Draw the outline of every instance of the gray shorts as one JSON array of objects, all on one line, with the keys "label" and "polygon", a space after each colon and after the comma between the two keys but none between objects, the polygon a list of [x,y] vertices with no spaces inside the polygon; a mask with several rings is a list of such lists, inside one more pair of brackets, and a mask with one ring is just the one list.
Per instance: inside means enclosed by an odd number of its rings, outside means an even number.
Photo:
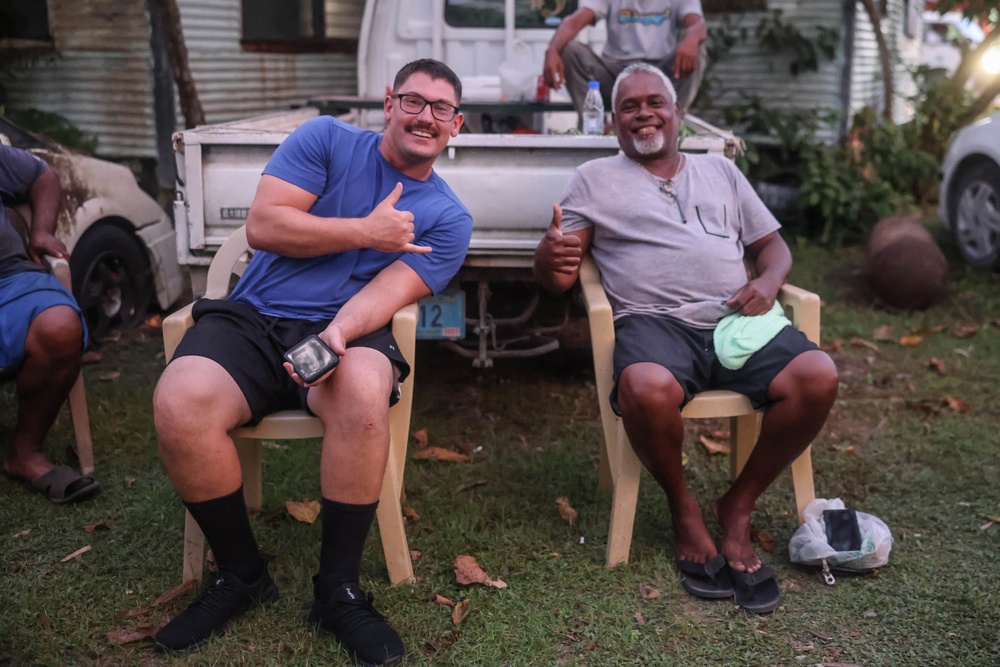
[{"label": "gray shorts", "polygon": [[771,403],[767,393],[771,382],[793,359],[804,352],[819,349],[803,333],[789,326],[781,330],[769,343],[749,357],[743,367],[737,370],[726,369],[719,361],[714,350],[714,330],[695,328],[674,318],[645,315],[630,315],[615,320],[614,381],[610,402],[616,414],[621,415],[617,398],[619,377],[627,366],[637,363],[648,362],[657,364],[669,370],[684,391],[684,400],[681,407],[691,400],[696,393],[707,390],[729,390],[746,395],[756,409]]},{"label": "gray shorts", "polygon": [[[252,415],[248,425],[256,425],[265,415],[281,410],[308,409],[307,398],[308,389],[295,383],[283,367],[283,353],[308,336],[322,332],[329,325],[329,320],[313,321],[264,316],[248,304],[226,300],[201,299],[195,303],[192,313],[196,324],[186,332],[171,361],[184,356],[198,356],[208,358],[220,364],[237,383],[249,405]],[[347,347],[365,347],[381,351],[391,362],[399,375],[387,400],[390,406],[399,401],[399,387],[410,371],[410,366],[402,356],[391,332],[389,325],[352,341]]]}]

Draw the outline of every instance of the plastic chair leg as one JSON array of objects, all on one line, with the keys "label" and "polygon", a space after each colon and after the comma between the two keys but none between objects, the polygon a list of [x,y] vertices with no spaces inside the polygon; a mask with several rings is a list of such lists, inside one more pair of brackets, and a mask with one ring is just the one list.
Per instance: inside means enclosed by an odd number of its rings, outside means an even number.
[{"label": "plastic chair leg", "polygon": [[70,392],[68,402],[74,433],[76,453],[80,464],[82,475],[88,475],[93,472],[95,467],[91,434],[83,375],[81,371]]}]

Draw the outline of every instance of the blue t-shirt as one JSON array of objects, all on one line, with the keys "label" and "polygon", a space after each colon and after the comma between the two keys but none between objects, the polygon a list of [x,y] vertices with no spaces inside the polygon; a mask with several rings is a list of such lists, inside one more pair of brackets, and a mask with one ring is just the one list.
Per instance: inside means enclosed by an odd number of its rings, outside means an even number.
[{"label": "blue t-shirt", "polygon": [[404,189],[395,209],[410,211],[414,216],[414,244],[432,247],[432,252],[425,254],[380,251],[368,248],[307,258],[292,258],[258,250],[229,299],[250,304],[267,316],[313,320],[332,320],[342,306],[386,267],[400,258],[417,273],[434,294],[443,289],[458,271],[468,250],[472,227],[471,214],[435,172],[425,182],[410,178],[389,164],[379,150],[382,135],[355,127],[325,115],[309,120],[293,132],[278,148],[263,171],[318,196],[308,213],[331,218],[365,218],[401,182]]}]

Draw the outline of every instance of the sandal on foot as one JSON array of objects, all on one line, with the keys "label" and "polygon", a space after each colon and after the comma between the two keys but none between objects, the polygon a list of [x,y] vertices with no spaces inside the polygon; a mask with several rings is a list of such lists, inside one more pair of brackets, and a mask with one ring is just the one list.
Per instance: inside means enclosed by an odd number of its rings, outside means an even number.
[{"label": "sandal on foot", "polygon": [[54,468],[31,482],[24,480],[34,490],[46,496],[52,502],[56,504],[63,504],[83,500],[92,496],[100,490],[100,483],[91,476],[82,476],[72,468],[63,465]]},{"label": "sandal on foot", "polygon": [[721,553],[706,563],[697,563],[692,561],[677,559],[676,564],[682,576],[681,581],[682,587],[690,594],[696,597],[708,599],[719,599],[732,597],[734,593],[734,587],[729,575],[727,563],[724,557]]},{"label": "sandal on foot", "polygon": [[728,568],[735,590],[735,601],[743,609],[751,613],[764,614],[774,611],[781,604],[781,594],[772,569],[765,565],[755,572],[751,573],[736,570],[731,567]]}]

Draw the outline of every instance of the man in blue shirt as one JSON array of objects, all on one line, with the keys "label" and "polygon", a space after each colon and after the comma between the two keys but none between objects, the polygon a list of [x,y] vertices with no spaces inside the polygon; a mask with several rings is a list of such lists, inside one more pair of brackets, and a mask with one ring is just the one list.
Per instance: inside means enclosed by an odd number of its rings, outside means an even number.
[{"label": "man in blue shirt", "polygon": [[[19,479],[57,504],[79,501],[94,495],[101,487],[91,476],[82,476],[67,465],[54,466],[43,453],[43,443],[79,374],[83,350],[86,344],[86,330],[80,309],[72,295],[43,264],[45,256],[69,260],[68,248],[55,236],[61,193],[59,177],[46,163],[29,152],[0,144],[0,312],[0,381],[16,377],[18,415],[12,441],[1,468],[7,476]],[[32,221],[31,230],[15,228],[3,205],[17,206],[26,203],[30,206]]]},{"label": "man in blue shirt", "polygon": [[[471,234],[471,215],[431,166],[462,125],[460,80],[444,63],[426,59],[409,63],[398,74],[384,102],[386,129],[382,135],[350,126],[330,117],[317,117],[300,126],[280,145],[264,171],[247,220],[247,237],[256,254],[230,297],[223,301],[200,300],[192,313],[196,319],[161,378],[153,400],[161,456],[171,480],[214,551],[219,571],[196,601],[157,633],[156,644],[165,651],[196,649],[234,617],[257,605],[275,602],[279,594],[257,549],[243,500],[241,468],[228,431],[280,409],[306,408],[322,420],[324,427],[320,473],[323,523],[319,573],[314,578],[315,601],[309,620],[319,631],[334,634],[358,665],[396,665],[406,654],[401,640],[358,585],[362,551],[376,508],[389,449],[389,409],[408,370],[388,326],[397,309],[445,287],[463,262]],[[335,369],[307,386],[282,359],[283,353],[310,334],[316,334],[342,359]]]}]

